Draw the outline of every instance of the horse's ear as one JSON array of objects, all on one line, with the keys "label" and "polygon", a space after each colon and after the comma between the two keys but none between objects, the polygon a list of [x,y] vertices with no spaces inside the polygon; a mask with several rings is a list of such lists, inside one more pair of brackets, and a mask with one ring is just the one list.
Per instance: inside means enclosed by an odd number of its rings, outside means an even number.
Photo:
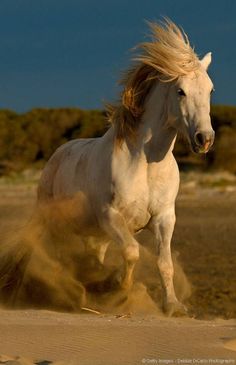
[{"label": "horse's ear", "polygon": [[207,70],[210,64],[212,59],[211,52],[208,52],[202,59],[201,61],[200,59],[201,64],[205,70]]}]

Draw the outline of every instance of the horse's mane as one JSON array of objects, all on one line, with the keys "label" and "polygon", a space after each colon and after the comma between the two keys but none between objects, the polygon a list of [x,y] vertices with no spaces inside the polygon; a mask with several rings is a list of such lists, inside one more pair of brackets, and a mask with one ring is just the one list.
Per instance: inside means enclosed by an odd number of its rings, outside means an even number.
[{"label": "horse's mane", "polygon": [[157,79],[163,82],[169,82],[198,69],[200,66],[199,60],[193,49],[190,45],[187,35],[169,19],[165,19],[161,24],[149,23],[151,31],[151,38],[150,42],[145,42],[140,44],[135,48],[141,50],[134,60],[136,62],[133,67],[128,70],[120,82],[124,87],[118,105],[108,105],[107,109],[110,122],[114,124],[116,129],[116,136],[117,140],[122,140],[126,137],[133,137],[139,121],[144,111],[144,104],[146,98]]}]

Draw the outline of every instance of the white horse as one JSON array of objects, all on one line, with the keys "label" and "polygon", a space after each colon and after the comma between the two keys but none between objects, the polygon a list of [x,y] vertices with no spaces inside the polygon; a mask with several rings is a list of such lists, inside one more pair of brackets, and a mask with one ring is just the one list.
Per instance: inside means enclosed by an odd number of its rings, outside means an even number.
[{"label": "white horse", "polygon": [[214,142],[214,134],[210,118],[210,95],[213,89],[213,85],[207,73],[207,69],[211,61],[211,53],[206,54],[200,61],[191,47],[186,34],[168,19],[161,24],[150,24],[152,31],[151,41],[139,45],[140,52],[136,58],[134,67],[128,71],[123,81],[124,87],[119,104],[109,107],[111,126],[101,138],[81,139],[73,140],[58,148],[47,164],[43,172],[38,191],[38,206],[43,210],[50,205],[60,212],[60,223],[57,228],[60,235],[60,226],[66,226],[81,237],[94,252],[102,263],[110,241],[115,241],[120,248],[127,268],[121,286],[126,289],[131,286],[134,267],[139,257],[139,244],[134,237],[135,233],[145,228],[150,230],[156,239],[157,260],[164,292],[164,310],[170,315],[184,309],[183,305],[177,300],[173,284],[173,267],[171,255],[171,240],[175,222],[175,201],[179,186],[179,171],[174,157],[172,153],[177,133],[181,132],[187,139],[193,151],[197,153],[207,153]]}]

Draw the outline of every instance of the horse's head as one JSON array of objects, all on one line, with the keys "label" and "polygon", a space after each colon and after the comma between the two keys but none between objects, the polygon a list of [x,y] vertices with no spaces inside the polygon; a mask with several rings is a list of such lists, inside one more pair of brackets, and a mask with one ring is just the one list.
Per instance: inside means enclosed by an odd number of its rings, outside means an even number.
[{"label": "horse's head", "polygon": [[182,132],[189,142],[194,152],[201,153],[207,153],[214,142],[214,131],[212,128],[210,116],[210,96],[213,90],[213,84],[207,73],[207,69],[211,61],[211,53],[207,53],[204,58],[200,62],[200,68],[184,76],[180,76],[176,81],[172,82],[169,95],[170,99],[170,107],[169,111],[174,118],[173,119],[172,125]]},{"label": "horse's head", "polygon": [[[188,140],[193,150],[198,153],[204,153],[208,152],[214,141],[214,132],[211,125],[210,114],[210,95],[213,89],[213,85],[207,73],[207,69],[211,61],[211,53],[206,54],[204,58],[200,61],[190,44],[188,38],[184,31],[176,26],[173,22],[168,19],[164,19],[160,24],[150,23],[151,33],[151,41],[142,43],[136,48],[141,51],[135,58],[138,63],[128,72],[122,81],[124,85],[124,89],[122,93],[121,104],[119,107],[111,108],[110,119],[115,122],[117,131],[117,138],[121,140],[125,137],[134,136],[145,110],[147,116],[147,103],[151,104],[150,108],[155,114],[155,107],[159,102],[159,109],[163,102],[163,118],[166,117],[168,125],[182,132]],[[154,98],[158,97],[158,101]]]}]

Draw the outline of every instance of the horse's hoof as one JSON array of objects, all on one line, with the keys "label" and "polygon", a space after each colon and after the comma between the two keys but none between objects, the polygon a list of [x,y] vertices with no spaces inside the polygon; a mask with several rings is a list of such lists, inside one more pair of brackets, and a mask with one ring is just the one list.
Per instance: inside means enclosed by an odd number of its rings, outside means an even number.
[{"label": "horse's hoof", "polygon": [[186,306],[181,303],[182,302],[176,301],[174,302],[170,302],[165,305],[164,310],[165,314],[169,317],[173,316],[178,317],[183,316],[187,316],[188,312]]}]

